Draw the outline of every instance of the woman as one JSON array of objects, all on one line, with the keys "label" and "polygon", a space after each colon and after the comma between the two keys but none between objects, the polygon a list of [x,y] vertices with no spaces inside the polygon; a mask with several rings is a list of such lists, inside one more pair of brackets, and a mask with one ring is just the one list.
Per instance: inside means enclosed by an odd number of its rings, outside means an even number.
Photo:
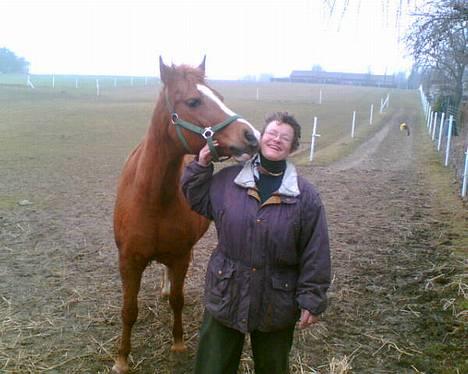
[{"label": "woman", "polygon": [[250,335],[256,373],[288,373],[288,359],[292,344],[295,325],[298,319],[300,329],[318,323],[319,316],[327,307],[326,292],[330,283],[330,261],[328,231],[324,208],[318,193],[312,185],[297,174],[294,165],[286,159],[299,145],[300,127],[295,118],[287,113],[279,112],[268,117],[261,137],[259,154],[244,164],[227,167],[213,175],[210,152],[206,146],[200,151],[198,158],[186,167],[181,186],[193,210],[214,221],[218,236],[218,244],[209,261],[205,286],[205,312],[200,334],[195,369],[196,374],[216,374],[237,373],[246,332]]}]

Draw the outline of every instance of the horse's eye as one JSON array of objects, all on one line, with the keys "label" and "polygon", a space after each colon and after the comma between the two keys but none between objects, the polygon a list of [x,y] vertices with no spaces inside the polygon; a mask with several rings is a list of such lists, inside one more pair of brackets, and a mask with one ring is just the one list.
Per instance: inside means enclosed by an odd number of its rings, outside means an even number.
[{"label": "horse's eye", "polygon": [[201,100],[198,98],[194,98],[187,100],[186,103],[190,108],[195,108],[201,105]]}]

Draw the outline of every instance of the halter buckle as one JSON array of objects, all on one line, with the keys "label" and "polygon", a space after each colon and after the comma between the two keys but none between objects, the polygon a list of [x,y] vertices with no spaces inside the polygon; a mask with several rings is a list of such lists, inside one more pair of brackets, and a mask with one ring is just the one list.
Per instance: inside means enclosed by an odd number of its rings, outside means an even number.
[{"label": "halter buckle", "polygon": [[171,121],[173,125],[174,123],[174,126],[177,122],[179,118],[177,114],[178,113],[173,112],[171,115]]},{"label": "halter buckle", "polygon": [[211,127],[208,127],[204,129],[204,130],[201,134],[202,136],[205,140],[214,136],[215,132],[213,131]]}]

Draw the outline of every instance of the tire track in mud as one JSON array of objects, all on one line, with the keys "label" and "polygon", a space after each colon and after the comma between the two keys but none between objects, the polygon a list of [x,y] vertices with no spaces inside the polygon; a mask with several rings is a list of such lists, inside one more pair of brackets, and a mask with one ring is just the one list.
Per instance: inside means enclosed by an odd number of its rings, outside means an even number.
[{"label": "tire track in mud", "polygon": [[342,171],[358,167],[360,167],[364,161],[369,159],[377,151],[379,146],[388,134],[390,127],[391,122],[388,122],[374,136],[362,144],[358,148],[354,153],[347,157],[332,164],[330,167]]}]

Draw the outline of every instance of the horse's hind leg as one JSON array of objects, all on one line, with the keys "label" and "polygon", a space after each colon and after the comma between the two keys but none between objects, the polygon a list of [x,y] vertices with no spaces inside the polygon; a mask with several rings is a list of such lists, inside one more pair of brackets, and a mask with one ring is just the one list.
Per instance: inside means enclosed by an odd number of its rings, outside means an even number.
[{"label": "horse's hind leg", "polygon": [[182,311],[184,304],[184,297],[183,290],[184,282],[190,260],[190,255],[187,255],[184,259],[177,263],[173,264],[169,267],[169,276],[171,285],[170,290],[169,302],[172,309],[174,317],[173,328],[173,334],[174,342],[171,348],[172,351],[177,352],[182,352],[186,350],[186,348],[183,337],[182,315]]},{"label": "horse's hind leg", "polygon": [[131,348],[131,330],[137,318],[138,312],[138,304],[137,299],[143,272],[148,262],[144,260],[131,257],[127,257],[120,255],[120,270],[123,292],[122,320],[123,327],[119,351],[113,367],[113,371],[120,374],[127,373],[129,368],[128,363],[128,358]]},{"label": "horse's hind leg", "polygon": [[169,270],[167,266],[163,265],[163,275],[161,283],[161,296],[162,298],[166,298],[170,296],[170,291],[171,287],[169,275]]}]

